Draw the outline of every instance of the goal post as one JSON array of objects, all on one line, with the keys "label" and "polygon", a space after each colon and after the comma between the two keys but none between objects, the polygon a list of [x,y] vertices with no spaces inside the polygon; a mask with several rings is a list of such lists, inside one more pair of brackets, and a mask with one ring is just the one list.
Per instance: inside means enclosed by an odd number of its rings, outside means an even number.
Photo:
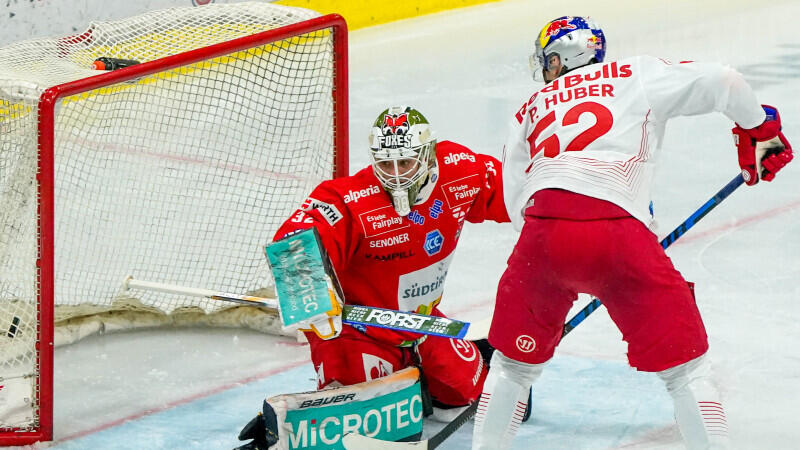
[{"label": "goal post", "polygon": [[[53,349],[64,329],[78,338],[91,333],[80,319],[104,314],[116,318],[140,312],[148,319],[125,318],[129,327],[192,323],[272,329],[275,318],[262,309],[161,292],[124,292],[120,284],[129,273],[163,283],[205,287],[224,292],[266,297],[272,282],[262,250],[279,226],[321,180],[348,175],[347,28],[342,16],[265,3],[223,4],[161,10],[118,21],[92,23],[85,32],[69,37],[25,41],[0,48],[0,445],[22,445],[53,438]],[[91,63],[100,57],[133,60],[135,64],[115,70],[94,70]],[[94,331],[126,327],[104,325]]]}]

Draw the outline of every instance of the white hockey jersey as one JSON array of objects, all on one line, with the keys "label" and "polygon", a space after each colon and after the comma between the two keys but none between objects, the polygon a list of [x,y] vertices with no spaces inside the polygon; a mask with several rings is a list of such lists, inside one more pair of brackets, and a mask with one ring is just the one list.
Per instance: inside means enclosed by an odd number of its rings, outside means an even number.
[{"label": "white hockey jersey", "polygon": [[535,192],[549,188],[558,188],[609,201],[621,207],[649,227],[653,221],[650,211],[650,189],[655,161],[664,133],[666,121],[671,117],[721,112],[744,128],[754,128],[765,120],[765,114],[751,89],[739,73],[729,67],[711,63],[687,62],[675,63],[648,56],[638,56],[604,64],[589,65],[570,72],[553,81],[534,94],[519,108],[512,123],[512,130],[503,155],[503,177],[506,207],[516,228],[521,229],[525,206]]}]

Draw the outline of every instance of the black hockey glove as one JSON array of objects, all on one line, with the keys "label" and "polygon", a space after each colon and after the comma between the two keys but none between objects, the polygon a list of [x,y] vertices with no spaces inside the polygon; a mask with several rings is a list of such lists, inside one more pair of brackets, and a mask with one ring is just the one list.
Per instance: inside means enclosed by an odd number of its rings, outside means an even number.
[{"label": "black hockey glove", "polygon": [[264,400],[263,409],[263,413],[260,413],[245,425],[239,434],[238,439],[242,441],[250,439],[251,441],[233,450],[267,450],[278,442],[277,419],[273,408]]}]

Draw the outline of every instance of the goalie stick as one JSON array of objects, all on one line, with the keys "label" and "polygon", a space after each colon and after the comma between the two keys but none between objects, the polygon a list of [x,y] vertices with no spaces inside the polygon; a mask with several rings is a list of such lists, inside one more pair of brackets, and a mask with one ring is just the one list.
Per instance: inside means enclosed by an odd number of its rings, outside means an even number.
[{"label": "goalie stick", "polygon": [[[345,323],[386,328],[403,331],[409,331],[438,336],[470,340],[486,338],[491,319],[486,319],[472,324],[468,322],[428,315],[360,305],[343,305],[343,319]],[[218,292],[209,290],[136,280],[129,276],[123,281],[123,290],[130,288],[152,290],[175,294],[202,297],[209,299],[263,307],[275,310],[280,306],[276,299]],[[677,240],[734,191],[744,182],[742,175],[738,175],[661,241],[664,250]],[[603,304],[599,299],[595,298],[565,324],[562,337],[583,321],[590,314]]]},{"label": "goalie stick", "polygon": [[405,442],[400,442],[384,441],[367,437],[359,434],[353,433],[345,435],[342,439],[343,446],[348,450],[386,450],[418,448],[423,449],[434,449],[438,447],[451,435],[459,428],[471,419],[476,413],[478,402],[476,401],[471,404],[454,419],[445,425],[442,429],[429,439],[419,441]]},{"label": "goalie stick", "polygon": [[[469,340],[483,339],[487,336],[491,318],[471,324],[467,322],[441,317],[374,307],[370,307],[358,305],[344,305],[342,315],[342,322],[350,324],[379,327],[430,335]],[[129,275],[122,283],[122,290],[132,289],[149,290],[179,295],[186,295],[253,306],[263,307],[274,310],[278,309],[279,305],[276,299],[220,292],[204,289],[138,280]]]},{"label": "goalie stick", "polygon": [[[352,433],[343,437],[342,442],[347,450],[392,450],[418,448],[423,449],[435,449],[447,438],[475,415],[477,409],[478,401],[472,403],[469,407],[432,437],[426,440],[411,442],[387,442]],[[743,184],[744,180],[741,174],[739,174],[662,240],[661,245],[665,249],[677,240],[734,191]],[[565,324],[562,334],[562,338],[568,334],[590,314],[603,304],[599,299],[595,298]]]}]

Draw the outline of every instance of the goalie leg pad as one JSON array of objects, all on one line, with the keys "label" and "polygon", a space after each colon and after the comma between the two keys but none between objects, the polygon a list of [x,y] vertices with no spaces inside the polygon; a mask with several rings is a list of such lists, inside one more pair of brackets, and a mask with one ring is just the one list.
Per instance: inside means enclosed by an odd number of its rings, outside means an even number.
[{"label": "goalie leg pad", "polygon": [[423,412],[418,369],[411,367],[379,379],[350,386],[300,393],[279,395],[266,400],[263,416],[267,424],[270,416],[274,417],[277,440],[269,449],[273,450],[342,448],[341,439],[345,434],[356,433],[382,440],[394,441],[419,439],[422,431]]},{"label": "goalie leg pad", "polygon": [[674,402],[675,417],[681,434],[686,445],[690,450],[712,448],[728,448],[728,429],[724,410],[720,398],[718,390],[711,381],[710,365],[704,355],[690,361],[657,373],[665,383],[668,391]]},{"label": "goalie leg pad", "polygon": [[495,351],[491,363],[491,369],[484,384],[484,388],[477,411],[473,433],[472,449],[486,449],[509,448],[525,415],[530,393],[530,387],[541,374],[544,364],[529,364],[515,361],[505,356],[499,351]]}]

